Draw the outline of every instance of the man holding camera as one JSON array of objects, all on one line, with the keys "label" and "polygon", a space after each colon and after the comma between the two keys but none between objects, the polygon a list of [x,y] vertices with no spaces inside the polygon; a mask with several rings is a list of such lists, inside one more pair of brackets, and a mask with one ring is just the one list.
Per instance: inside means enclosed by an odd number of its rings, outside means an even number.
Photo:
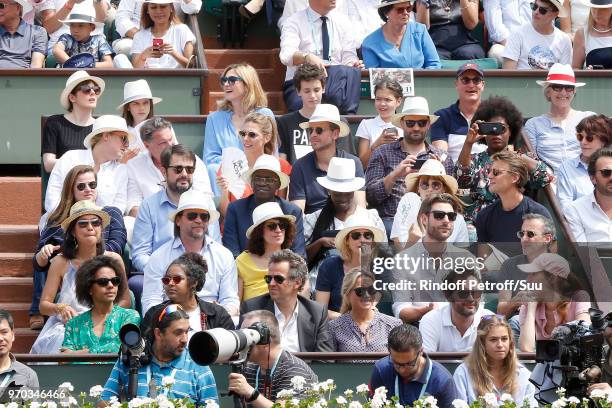
[{"label": "man holding camera", "polygon": [[[144,348],[150,350],[149,355],[143,354],[140,358],[140,366],[137,373],[137,384],[136,397],[146,397],[155,398],[160,394],[179,399],[188,398],[198,406],[205,405],[206,400],[212,400],[218,403],[218,396],[214,377],[208,366],[201,366],[193,362],[187,350],[189,323],[189,316],[179,305],[171,304],[160,310],[153,316],[151,337],[147,341],[150,347]],[[112,397],[122,399],[128,390],[129,378],[129,365],[124,363],[121,358],[116,363],[104,387],[99,407],[107,407]],[[172,378],[171,384],[165,385],[161,381],[168,378]]]},{"label": "man holding camera", "polygon": [[604,355],[606,356],[605,363],[602,367],[602,373],[601,382],[593,384],[588,387],[587,392],[590,396],[594,390],[600,390],[608,393],[612,393],[612,310],[606,315],[607,326],[604,333],[606,344],[604,347]]},{"label": "man holding camera", "polygon": [[291,381],[293,377],[300,376],[304,378],[304,384],[315,384],[319,379],[306,363],[282,348],[280,343],[281,337],[278,321],[272,312],[264,310],[257,310],[245,314],[241,328],[247,328],[258,322],[262,323],[269,328],[269,344],[260,344],[253,346],[243,374],[233,372],[229,376],[229,390],[241,397],[252,407],[258,408],[271,407],[277,399],[278,392],[282,390],[289,390],[294,388]]}]

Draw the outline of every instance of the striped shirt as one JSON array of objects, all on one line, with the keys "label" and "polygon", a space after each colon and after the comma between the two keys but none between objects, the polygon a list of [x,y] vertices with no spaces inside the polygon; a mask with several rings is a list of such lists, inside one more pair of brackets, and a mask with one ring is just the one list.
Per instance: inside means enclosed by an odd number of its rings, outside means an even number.
[{"label": "striped shirt", "polygon": [[[191,360],[189,353],[185,350],[182,355],[169,363],[161,363],[153,356],[151,363],[138,369],[138,380],[137,397],[148,397],[150,388],[147,379],[147,372],[150,368],[152,381],[157,385],[158,394],[163,393],[162,382],[163,377],[171,377],[175,369],[174,382],[166,397],[179,399],[188,398],[198,406],[205,405],[205,401],[210,399],[219,403],[215,380],[212,372],[208,366],[200,366]],[[109,378],[105,384],[101,399],[108,402],[113,395],[119,398],[127,392],[129,368],[119,360],[115,364]]]},{"label": "striped shirt", "polygon": [[70,150],[85,149],[83,142],[86,136],[92,131],[93,125],[85,126],[80,126],[73,123],[66,119],[64,114],[50,116],[47,120],[43,132],[43,138],[42,142],[41,153],[55,153],[57,160],[65,153]]}]

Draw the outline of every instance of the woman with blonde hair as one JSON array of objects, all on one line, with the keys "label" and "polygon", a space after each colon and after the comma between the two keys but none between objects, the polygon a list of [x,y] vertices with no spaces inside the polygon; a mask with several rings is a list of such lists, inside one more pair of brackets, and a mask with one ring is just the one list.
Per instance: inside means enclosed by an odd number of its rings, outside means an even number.
[{"label": "woman with blonde hair", "polygon": [[590,7],[586,26],[575,33],[573,48],[573,54],[572,67],[575,69],[582,69],[585,64],[587,69],[608,69],[612,68],[612,0],[601,0],[596,3],[592,0],[582,2],[585,6]]},{"label": "woman with blonde hair", "polygon": [[488,393],[494,393],[499,402],[503,394],[510,394],[517,405],[523,406],[525,399],[530,407],[537,407],[538,405],[534,398],[535,388],[529,381],[531,372],[519,363],[511,329],[503,317],[499,315],[484,315],[477,329],[477,336],[473,348],[462,364],[457,367],[453,376],[460,399],[470,404]]},{"label": "woman with blonde hair", "polygon": [[[218,110],[209,115],[206,122],[204,145],[202,157],[207,164],[210,180],[215,179],[221,162],[223,148],[232,147],[244,150],[239,134],[249,113],[257,112],[274,118],[273,112],[267,108],[268,101],[256,71],[252,66],[246,63],[230,64],[222,73],[220,81],[224,96],[222,100],[218,102]],[[212,185],[215,195],[221,194],[217,187]]]}]

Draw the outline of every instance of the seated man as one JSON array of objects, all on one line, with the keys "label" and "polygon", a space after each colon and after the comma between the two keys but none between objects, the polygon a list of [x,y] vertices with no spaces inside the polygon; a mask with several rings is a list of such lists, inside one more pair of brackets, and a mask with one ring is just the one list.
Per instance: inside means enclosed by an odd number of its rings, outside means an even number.
[{"label": "seated man", "polygon": [[[244,369],[243,374],[233,372],[229,376],[229,391],[233,392],[255,407],[268,407],[275,403],[280,390],[293,389],[291,378],[298,376],[303,377],[308,385],[318,383],[318,377],[306,363],[281,347],[281,335],[278,322],[273,313],[266,310],[255,310],[244,315],[241,328],[247,328],[256,323],[264,323],[270,331],[270,344],[254,345],[249,355],[249,361]],[[299,398],[307,396],[298,394],[293,397]],[[266,379],[261,382],[260,378]]]},{"label": "seated man", "polygon": [[425,353],[420,332],[416,327],[405,324],[393,328],[389,334],[388,341],[389,356],[382,358],[376,362],[369,383],[371,396],[377,388],[384,386],[387,391],[386,395],[389,400],[394,396],[398,398],[400,405],[411,405],[425,394],[436,398],[438,408],[453,408],[452,402],[459,397],[452,376],[444,366],[437,362],[430,359]]},{"label": "seated man", "polygon": [[248,301],[242,303],[240,309],[240,315],[243,316],[254,310],[268,310],[274,314],[279,323],[281,335],[281,345],[283,349],[292,352],[330,352],[334,350],[328,326],[327,313],[327,308],[298,294],[302,289],[308,278],[308,272],[307,265],[303,258],[287,248],[274,253],[269,260],[268,273],[265,278],[270,293],[246,300]]},{"label": "seated man", "polygon": [[43,68],[44,60],[47,48],[47,31],[42,27],[29,24],[22,20],[22,16],[32,10],[32,6],[28,0],[1,0],[2,8],[2,12],[0,15],[0,68]]},{"label": "seated man", "polygon": [[[138,368],[136,397],[142,397],[156,398],[157,393],[166,393],[167,398],[188,399],[197,406],[205,406],[207,399],[219,403],[214,375],[208,366],[201,366],[192,361],[187,349],[189,328],[189,315],[177,305],[173,304],[159,311],[152,321],[153,328],[151,337],[147,340],[150,345],[150,362],[143,364]],[[129,367],[122,362],[120,357],[115,364],[102,392],[100,406],[108,406],[112,397],[120,398],[122,393],[128,389],[129,373]],[[168,377],[174,378],[174,384],[166,391],[162,381]]]},{"label": "seated man", "polygon": [[496,58],[500,67],[503,63],[503,53],[511,32],[523,25],[531,22],[531,10],[530,6],[531,0],[503,1],[505,0],[484,0],[483,4],[485,16],[485,22],[489,35],[489,40],[492,45],[488,53],[488,58]]}]

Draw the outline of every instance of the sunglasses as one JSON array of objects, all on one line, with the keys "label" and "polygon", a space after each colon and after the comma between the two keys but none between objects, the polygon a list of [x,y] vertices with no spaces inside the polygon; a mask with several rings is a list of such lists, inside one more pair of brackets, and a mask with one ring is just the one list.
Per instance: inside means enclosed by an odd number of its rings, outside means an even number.
[{"label": "sunglasses", "polygon": [[399,14],[410,13],[412,9],[411,5],[406,7],[397,7],[393,8],[394,11]]},{"label": "sunglasses", "polygon": [[168,277],[170,276],[166,276],[160,279],[164,285],[170,285],[171,281],[174,285],[178,285],[181,282],[186,279],[185,277],[181,276],[176,276]]},{"label": "sunglasses", "polygon": [[95,190],[97,187],[97,182],[95,181],[91,181],[93,182],[85,183],[78,183],[76,186],[77,190],[80,191],[84,191],[87,187],[88,186],[91,190]]},{"label": "sunglasses", "polygon": [[537,234],[536,232],[528,230],[521,230],[516,233],[516,234],[519,239],[523,238],[526,235],[529,239],[533,238],[537,236],[543,236],[547,234]]},{"label": "sunglasses", "polygon": [[110,283],[115,287],[120,286],[118,285],[122,282],[121,281],[120,277],[115,277],[111,278],[99,278],[94,280],[93,282],[98,285],[102,287],[106,287]]},{"label": "sunglasses", "polygon": [[208,222],[210,218],[210,214],[206,212],[202,213],[194,212],[188,212],[184,214],[186,218],[190,221],[194,221],[195,219],[199,217],[200,218],[202,222]]},{"label": "sunglasses", "polygon": [[241,138],[245,138],[247,136],[252,139],[254,139],[261,135],[258,134],[258,133],[250,131],[250,132],[243,131],[239,131],[239,134]]},{"label": "sunglasses", "polygon": [[101,89],[99,86],[95,85],[87,84],[83,84],[85,85],[81,85],[78,87],[79,91],[80,91],[87,94],[89,93],[93,90],[96,95],[100,95],[101,91]]},{"label": "sunglasses", "polygon": [[370,231],[361,232],[357,231],[352,231],[349,235],[351,239],[356,240],[354,241],[361,239],[362,235],[364,239],[369,240],[373,240],[374,236],[374,234]]},{"label": "sunglasses", "polygon": [[283,231],[287,230],[289,227],[289,223],[286,221],[277,221],[279,222],[274,222],[266,224],[265,223],[265,227],[270,231],[273,232],[277,230],[277,228]]},{"label": "sunglasses", "polygon": [[224,76],[220,78],[220,81],[221,85],[225,85],[226,83],[232,85],[233,85],[238,81],[243,81],[243,78],[238,76]]},{"label": "sunglasses", "polygon": [[271,184],[278,181],[278,177],[260,176],[254,176],[252,177],[252,181],[253,183],[262,184]]},{"label": "sunglasses", "polygon": [[404,363],[398,363],[392,360],[391,359],[392,365],[396,368],[413,368],[416,366],[421,355],[421,351],[419,351],[419,352],[414,360],[410,362]]},{"label": "sunglasses", "polygon": [[95,219],[89,220],[79,220],[78,219],[77,224],[79,228],[86,228],[90,225],[95,228],[95,227],[99,227],[102,225],[102,221],[98,218]]},{"label": "sunglasses", "polygon": [[604,178],[608,178],[612,176],[612,169],[599,169],[601,170],[596,170],[601,173],[601,174]]},{"label": "sunglasses", "polygon": [[539,6],[534,2],[530,4],[531,9],[534,11],[538,10],[541,15],[545,15],[550,11],[554,11],[549,8],[541,6]]},{"label": "sunglasses", "polygon": [[272,281],[273,280],[278,284],[282,284],[288,279],[281,275],[265,275],[264,278],[264,282],[265,280],[266,284],[270,284]]},{"label": "sunglasses", "polygon": [[427,119],[423,119],[419,120],[405,120],[404,122],[406,127],[411,128],[415,127],[417,125],[422,128],[426,126],[429,122],[429,120]]},{"label": "sunglasses", "polygon": [[482,83],[483,81],[484,80],[480,77],[472,77],[474,78],[466,77],[460,77],[459,79],[462,84],[467,85],[471,82],[475,85],[478,85]]},{"label": "sunglasses", "polygon": [[551,84],[550,86],[552,90],[556,92],[560,92],[563,90],[567,91],[567,92],[571,93],[575,91],[575,86],[571,85],[565,85],[555,84]]},{"label": "sunglasses", "polygon": [[159,316],[158,321],[159,322],[161,322],[164,317],[173,313],[180,312],[178,311],[183,311],[183,309],[180,305],[176,304],[172,304],[165,307]]},{"label": "sunglasses", "polygon": [[321,135],[324,132],[331,129],[328,128],[314,127],[310,127],[306,129],[307,132],[310,136],[313,132],[316,133],[317,135]]},{"label": "sunglasses", "polygon": [[491,175],[491,174],[496,177],[497,177],[505,173],[513,173],[513,171],[501,169],[490,168],[487,170],[487,174]]},{"label": "sunglasses", "polygon": [[373,297],[379,292],[373,287],[375,286],[370,286],[366,287],[358,287],[353,289],[355,295],[361,298],[366,297]]},{"label": "sunglasses", "polygon": [[581,133],[578,133],[576,136],[578,141],[581,142],[585,139],[586,139],[586,141],[590,143],[593,142],[594,138],[594,136],[592,135],[585,135]]},{"label": "sunglasses", "polygon": [[188,174],[193,174],[195,170],[195,166],[185,166],[177,165],[175,166],[169,166],[166,168],[172,168],[175,173],[177,175],[182,173],[184,169],[187,173]]},{"label": "sunglasses", "polygon": [[446,212],[438,210],[432,210],[431,213],[436,220],[444,220],[445,217],[448,217],[448,220],[452,222],[456,220],[457,216],[457,212]]},{"label": "sunglasses", "polygon": [[455,294],[456,298],[464,300],[464,299],[468,299],[470,296],[470,294],[473,299],[480,299],[482,295],[482,291],[471,291],[459,290],[461,291],[456,291]]},{"label": "sunglasses", "polygon": [[435,191],[441,191],[443,187],[443,183],[439,181],[434,181],[428,182],[424,181],[419,183],[419,185],[420,189],[424,190],[428,190],[430,188]]}]

